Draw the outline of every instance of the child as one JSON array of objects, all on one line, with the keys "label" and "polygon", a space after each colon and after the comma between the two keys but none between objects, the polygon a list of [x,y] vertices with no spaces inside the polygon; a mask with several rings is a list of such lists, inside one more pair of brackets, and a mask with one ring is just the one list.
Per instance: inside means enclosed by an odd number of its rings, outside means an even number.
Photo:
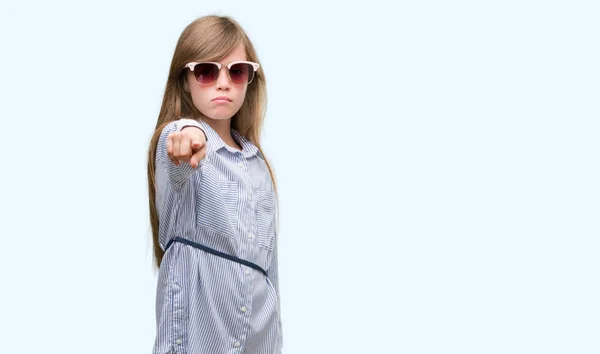
[{"label": "child", "polygon": [[148,166],[150,213],[156,264],[159,270],[156,298],[157,333],[153,353],[205,354],[234,353],[269,354],[281,352],[282,344],[279,297],[276,225],[276,198],[273,174],[258,142],[266,104],[266,81],[253,46],[241,26],[230,17],[207,16],[196,20],[186,27],[179,38],[172,60],[163,100],[154,135],[150,143]]}]

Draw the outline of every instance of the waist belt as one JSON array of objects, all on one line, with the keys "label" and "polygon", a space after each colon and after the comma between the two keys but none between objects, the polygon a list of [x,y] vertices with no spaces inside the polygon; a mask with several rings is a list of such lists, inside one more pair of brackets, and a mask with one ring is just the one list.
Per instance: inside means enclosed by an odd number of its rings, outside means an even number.
[{"label": "waist belt", "polygon": [[267,272],[261,267],[256,264],[230,255],[211,248],[181,237],[175,237],[169,241],[165,248],[165,253],[173,242],[179,242],[193,247],[204,251],[211,254],[224,258],[252,268],[261,272],[267,277]]}]

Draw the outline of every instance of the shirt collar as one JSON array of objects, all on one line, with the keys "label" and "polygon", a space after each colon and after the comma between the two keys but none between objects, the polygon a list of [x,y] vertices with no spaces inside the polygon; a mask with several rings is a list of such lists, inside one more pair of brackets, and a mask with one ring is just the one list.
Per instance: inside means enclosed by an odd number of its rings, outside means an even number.
[{"label": "shirt collar", "polygon": [[259,150],[253,143],[243,136],[237,131],[235,129],[231,129],[232,136],[236,141],[243,149],[240,151],[227,145],[221,138],[216,131],[214,131],[205,121],[201,120],[199,122],[202,127],[207,135],[208,143],[208,147],[213,150],[217,151],[222,148],[224,148],[232,153],[241,153],[244,157],[249,158],[256,155],[262,157]]}]

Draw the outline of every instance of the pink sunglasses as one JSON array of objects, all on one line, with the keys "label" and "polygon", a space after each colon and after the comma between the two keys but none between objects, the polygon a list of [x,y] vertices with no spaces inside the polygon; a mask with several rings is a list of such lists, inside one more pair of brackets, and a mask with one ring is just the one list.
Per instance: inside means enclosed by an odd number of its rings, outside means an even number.
[{"label": "pink sunglasses", "polygon": [[221,68],[226,66],[229,78],[234,84],[244,85],[249,84],[253,80],[255,73],[259,68],[259,64],[257,63],[246,61],[235,61],[225,65],[215,62],[190,62],[184,66],[188,68],[193,72],[196,80],[199,84],[206,85],[214,83],[218,78]]}]

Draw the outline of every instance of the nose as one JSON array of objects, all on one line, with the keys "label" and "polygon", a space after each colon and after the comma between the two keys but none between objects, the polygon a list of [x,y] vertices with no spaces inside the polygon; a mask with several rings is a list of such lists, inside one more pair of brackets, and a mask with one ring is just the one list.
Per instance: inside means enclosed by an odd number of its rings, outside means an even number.
[{"label": "nose", "polygon": [[216,83],[216,89],[219,90],[229,90],[230,88],[230,84],[228,75],[227,71],[228,69],[227,67],[223,65],[220,70],[219,73]]}]

